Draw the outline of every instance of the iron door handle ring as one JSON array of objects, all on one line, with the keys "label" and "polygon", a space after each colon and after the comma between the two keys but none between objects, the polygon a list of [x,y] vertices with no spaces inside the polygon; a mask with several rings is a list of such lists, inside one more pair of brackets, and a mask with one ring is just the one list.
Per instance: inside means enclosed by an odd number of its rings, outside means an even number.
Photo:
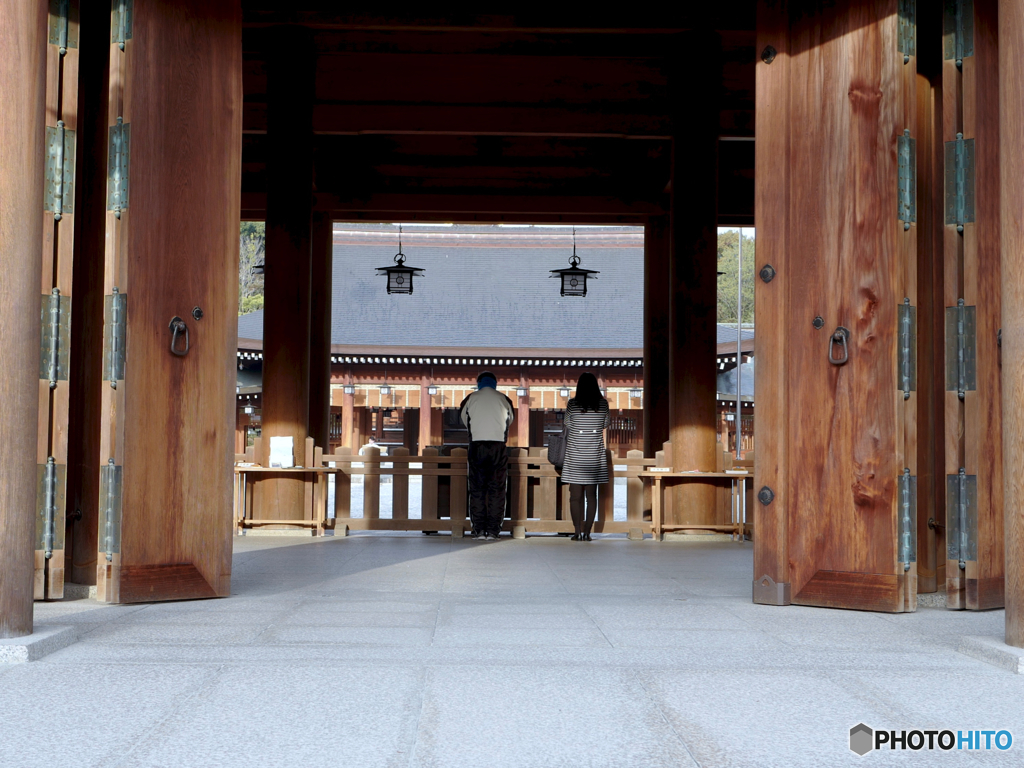
[{"label": "iron door handle ring", "polygon": [[[170,345],[170,351],[176,356],[183,357],[189,352],[189,333],[187,325],[180,317],[176,316],[171,319],[169,327],[172,333]],[[184,345],[182,348],[179,341],[183,337]]]},{"label": "iron door handle ring", "polygon": [[[850,332],[846,327],[838,326],[835,331],[830,337],[828,352],[828,359],[831,364],[838,366],[845,364],[849,360],[848,340]],[[841,345],[842,355],[838,358],[833,356],[833,348],[837,345]]]}]

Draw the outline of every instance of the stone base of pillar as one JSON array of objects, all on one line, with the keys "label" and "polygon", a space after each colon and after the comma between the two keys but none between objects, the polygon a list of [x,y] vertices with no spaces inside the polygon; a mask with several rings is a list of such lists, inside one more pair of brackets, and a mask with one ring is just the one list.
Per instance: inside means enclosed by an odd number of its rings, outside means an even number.
[{"label": "stone base of pillar", "polygon": [[38,629],[32,634],[17,638],[0,640],[0,664],[9,663],[21,663],[34,661],[70,645],[78,640],[78,629],[74,627],[48,627],[44,629]]},{"label": "stone base of pillar", "polygon": [[516,525],[512,527],[512,538],[517,539],[526,539],[526,529],[524,525]]},{"label": "stone base of pillar", "polygon": [[1024,649],[1008,645],[999,638],[990,636],[966,636],[961,639],[958,649],[959,652],[971,657],[1018,674],[1024,675]]},{"label": "stone base of pillar", "polygon": [[627,535],[628,540],[635,541],[643,541],[643,532],[641,528],[629,528]]}]

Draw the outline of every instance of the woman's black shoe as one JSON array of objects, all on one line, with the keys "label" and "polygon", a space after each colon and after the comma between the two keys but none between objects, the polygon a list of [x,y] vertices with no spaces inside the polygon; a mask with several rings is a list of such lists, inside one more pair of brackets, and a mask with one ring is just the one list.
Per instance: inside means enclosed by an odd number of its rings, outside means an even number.
[{"label": "woman's black shoe", "polygon": [[582,540],[582,538],[580,534],[573,534],[570,540],[574,541],[578,541]]},{"label": "woman's black shoe", "polygon": [[582,540],[589,542],[592,540],[591,537],[590,533],[586,533],[582,535]]}]

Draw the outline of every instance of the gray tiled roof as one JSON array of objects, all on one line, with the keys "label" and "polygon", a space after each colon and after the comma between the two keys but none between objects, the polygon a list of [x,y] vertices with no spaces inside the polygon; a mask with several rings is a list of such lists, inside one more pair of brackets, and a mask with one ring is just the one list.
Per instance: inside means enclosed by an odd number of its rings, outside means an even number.
[{"label": "gray tiled roof", "polygon": [[[502,348],[643,348],[643,247],[639,229],[601,228],[603,235],[618,235],[614,243],[594,244],[594,228],[580,229],[576,246],[584,268],[600,270],[596,280],[589,283],[587,298],[562,298],[549,270],[566,267],[572,251],[571,228],[428,227],[405,230],[403,248],[409,266],[424,268],[426,273],[416,278],[413,295],[387,295],[384,280],[374,269],[391,263],[397,249],[397,229],[390,225],[344,225],[344,235],[340,224],[335,233],[333,282],[332,344],[347,345]],[[249,339],[262,339],[263,311],[239,317],[238,336]],[[517,245],[511,237],[531,233],[534,244]]]},{"label": "gray tiled roof", "polygon": [[[719,324],[717,327],[717,343],[720,344],[732,342],[736,343],[736,331],[735,327],[726,326]],[[740,331],[741,339],[746,340],[754,338],[754,330],[745,328]]]}]

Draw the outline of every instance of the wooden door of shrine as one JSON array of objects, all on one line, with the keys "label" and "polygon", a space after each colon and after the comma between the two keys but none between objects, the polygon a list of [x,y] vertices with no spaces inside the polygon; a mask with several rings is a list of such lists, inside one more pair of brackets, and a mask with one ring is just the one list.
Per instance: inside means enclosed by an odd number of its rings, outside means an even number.
[{"label": "wooden door of shrine", "polygon": [[237,0],[187,0],[174,3],[114,3],[111,18],[108,123],[109,133],[104,284],[104,319],[100,459],[97,587],[99,599],[123,603],[229,595],[231,564],[231,504],[237,312],[241,144],[241,11]]},{"label": "wooden door of shrine", "polygon": [[916,51],[910,4],[895,0],[841,0],[833,4],[760,3],[758,12],[756,216],[759,278],[756,285],[758,426],[756,436],[755,601],[896,612],[916,609],[916,253],[915,102]]}]

